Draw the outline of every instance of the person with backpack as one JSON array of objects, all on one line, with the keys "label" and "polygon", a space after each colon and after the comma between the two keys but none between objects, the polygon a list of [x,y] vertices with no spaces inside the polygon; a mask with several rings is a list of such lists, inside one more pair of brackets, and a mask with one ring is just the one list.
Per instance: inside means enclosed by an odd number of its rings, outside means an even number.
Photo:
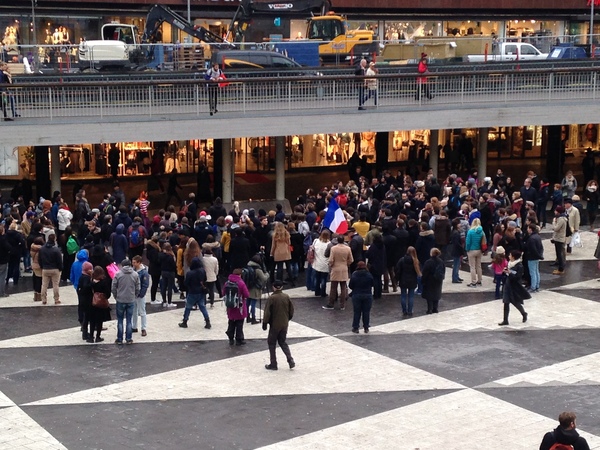
[{"label": "person with backpack", "polygon": [[268,370],[277,370],[276,346],[278,343],[286,357],[290,369],[295,368],[295,363],[286,340],[289,322],[293,318],[294,312],[294,306],[290,299],[289,295],[282,292],[283,284],[282,280],[275,280],[273,284],[274,293],[269,298],[265,307],[265,314],[262,328],[266,332],[268,324],[270,327],[267,341],[270,354],[270,363],[264,367]]},{"label": "person with backpack", "polygon": [[261,322],[256,320],[256,306],[257,300],[261,298],[263,289],[267,284],[269,278],[269,274],[263,266],[261,256],[257,254],[252,257],[247,266],[247,267],[242,270],[242,277],[249,291],[248,304],[248,313],[247,322],[253,324],[257,324]]},{"label": "person with backpack", "polygon": [[229,345],[234,345],[234,340],[237,346],[245,345],[243,329],[244,321],[248,314],[246,300],[249,296],[249,292],[247,287],[241,277],[242,272],[242,268],[236,268],[229,276],[222,289],[222,294],[227,311],[228,323],[228,327],[226,334],[229,339]]},{"label": "person with backpack", "polygon": [[559,422],[559,426],[555,429],[545,434],[538,450],[589,450],[590,448],[585,438],[581,437],[576,430],[576,413],[565,411],[560,414],[558,418]]},{"label": "person with backpack", "polygon": [[132,224],[128,229],[129,251],[129,256],[132,260],[134,256],[142,256],[147,235],[147,232],[145,228],[142,224],[142,219],[139,217],[135,217]]},{"label": "person with backpack", "polygon": [[430,252],[430,258],[424,264],[422,272],[422,278],[423,288],[421,296],[427,301],[427,309],[426,314],[438,313],[438,308],[439,300],[441,299],[443,282],[445,278],[445,266],[443,261],[441,258],[441,251],[437,248],[433,247]]}]

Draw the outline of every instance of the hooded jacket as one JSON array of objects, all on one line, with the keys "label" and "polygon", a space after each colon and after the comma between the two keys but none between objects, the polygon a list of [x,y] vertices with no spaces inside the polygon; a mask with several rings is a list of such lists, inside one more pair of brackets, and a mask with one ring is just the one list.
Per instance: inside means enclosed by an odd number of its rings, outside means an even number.
[{"label": "hooded jacket", "polygon": [[568,430],[563,428],[562,426],[558,426],[554,431],[546,433],[540,446],[540,450],[548,450],[556,443],[571,445],[573,446],[574,450],[589,450],[589,446],[585,438],[581,437],[575,429]]},{"label": "hooded jacket", "polygon": [[185,277],[185,284],[188,295],[197,295],[205,293],[206,273],[199,258],[193,258],[188,272]]},{"label": "hooded jacket", "polygon": [[118,303],[133,303],[139,296],[141,289],[141,283],[138,274],[134,271],[132,266],[123,266],[120,271],[116,273],[112,283],[111,291],[113,295]]},{"label": "hooded jacket", "polygon": [[89,260],[89,254],[87,250],[83,249],[77,253],[76,258],[71,267],[70,277],[69,278],[73,284],[73,286],[77,291],[79,279],[82,274],[82,267],[84,263]]},{"label": "hooded jacket", "polygon": [[138,270],[135,271],[138,275],[140,282],[140,289],[139,293],[137,297],[140,298],[144,298],[146,294],[147,290],[149,286],[149,276],[148,271],[145,265],[142,264]]},{"label": "hooded jacket", "polygon": [[60,231],[64,231],[71,223],[72,218],[73,220],[73,215],[69,209],[64,207],[62,207],[58,210],[57,214],[58,228]]},{"label": "hooded jacket", "polygon": [[481,242],[483,234],[482,226],[477,226],[476,228],[472,228],[468,230],[466,237],[465,248],[466,251],[481,250]]},{"label": "hooded jacket", "polygon": [[113,259],[118,262],[119,262],[126,258],[129,246],[127,238],[124,234],[125,227],[123,224],[119,224],[116,228],[116,232],[111,235],[111,244],[113,252]]},{"label": "hooded jacket", "polygon": [[[239,275],[233,274],[228,275],[228,281],[235,282],[238,286],[239,294],[242,300],[241,308],[227,308],[227,316],[229,320],[244,320],[247,316],[247,309],[246,300],[249,296],[249,292],[247,287]],[[222,291],[222,295],[224,298],[226,289],[225,283],[223,283]]]},{"label": "hooded jacket", "polygon": [[430,257],[431,250],[435,245],[435,239],[433,230],[420,231],[420,233],[415,244],[415,248],[417,252],[417,257],[422,267]]}]

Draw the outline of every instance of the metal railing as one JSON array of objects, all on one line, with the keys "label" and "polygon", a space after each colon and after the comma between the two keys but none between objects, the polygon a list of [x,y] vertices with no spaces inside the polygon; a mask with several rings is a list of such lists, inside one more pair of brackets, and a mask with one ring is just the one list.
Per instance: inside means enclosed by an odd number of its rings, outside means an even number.
[{"label": "metal railing", "polygon": [[437,73],[428,77],[427,84],[434,99],[418,96],[415,74],[377,75],[376,80],[352,76],[341,76],[234,79],[217,85],[203,80],[141,81],[49,83],[42,86],[27,84],[4,85],[0,88],[14,97],[17,111],[25,119],[41,118],[61,121],[67,118],[125,116],[146,117],[184,115],[209,115],[209,92],[212,88],[217,93],[219,115],[230,113],[251,115],[261,111],[279,115],[282,111],[329,111],[343,109],[357,109],[359,94],[365,95],[374,80],[377,87],[377,107],[372,96],[365,106],[370,108],[409,109],[419,108],[423,103],[443,108],[469,104],[499,105],[525,101],[549,103],[580,99],[590,102],[600,97],[598,82],[599,68],[580,68],[569,70],[521,70]]}]

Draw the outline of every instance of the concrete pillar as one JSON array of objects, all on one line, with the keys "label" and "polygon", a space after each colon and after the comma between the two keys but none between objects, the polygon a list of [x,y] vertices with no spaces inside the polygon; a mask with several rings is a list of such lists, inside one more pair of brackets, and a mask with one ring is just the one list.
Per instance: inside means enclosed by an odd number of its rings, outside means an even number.
[{"label": "concrete pillar", "polygon": [[222,171],[223,175],[222,182],[222,197],[223,203],[232,203],[234,196],[234,179],[235,171],[233,165],[234,162],[232,157],[231,148],[231,139],[222,139]]},{"label": "concrete pillar", "polygon": [[281,201],[285,200],[285,148],[286,138],[282,136],[275,137],[276,155],[275,167],[276,181],[276,200]]},{"label": "concrete pillar", "polygon": [[483,182],[483,178],[487,176],[486,170],[487,168],[487,162],[488,150],[487,146],[488,138],[488,128],[479,128],[479,140],[477,148],[478,154],[478,168],[478,179]]},{"label": "concrete pillar", "polygon": [[430,135],[430,150],[429,165],[432,170],[434,177],[438,178],[439,160],[439,151],[438,147],[439,143],[439,130],[431,130]]},{"label": "concrete pillar", "polygon": [[60,146],[50,146],[51,156],[51,191],[61,191],[61,175],[60,152]]}]

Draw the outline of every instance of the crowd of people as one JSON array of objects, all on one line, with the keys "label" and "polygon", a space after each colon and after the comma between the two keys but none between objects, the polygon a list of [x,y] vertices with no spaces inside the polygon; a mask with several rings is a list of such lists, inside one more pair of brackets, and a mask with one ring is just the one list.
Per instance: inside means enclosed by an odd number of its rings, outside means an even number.
[{"label": "crowd of people", "polygon": [[[508,324],[508,305],[512,303],[527,320],[521,300],[540,290],[539,262],[545,257],[539,231],[551,223],[556,254],[554,275],[565,272],[567,253],[580,241],[579,230],[585,222],[593,229],[598,202],[597,183],[591,179],[583,192],[588,205],[585,212],[576,193],[576,180],[571,172],[551,191],[549,183],[531,171],[519,188],[499,169],[495,176],[479,179],[475,170],[464,179],[454,174],[439,182],[430,171],[424,180],[413,180],[408,175],[383,172],[380,177],[368,179],[357,170],[355,178],[315,191],[309,189],[294,202],[292,214],[286,214],[279,203],[273,211],[242,209],[237,201],[228,211],[218,197],[210,207],[200,209],[192,192],[179,206],[172,205],[150,215],[150,203],[144,191],[128,203],[118,181],[97,207],[90,207],[84,189],[76,193],[72,210],[59,192],[37,204],[9,201],[3,206],[4,225],[0,227],[0,275],[7,283],[0,283],[0,295],[6,295],[6,285],[19,282],[21,259],[26,272],[33,272],[34,300],[46,304],[51,282],[55,305],[60,303],[59,281],[72,283],[80,298],[79,318],[83,338],[89,342],[101,342],[102,323],[110,318],[110,310],[97,305],[94,298],[114,296],[129,306],[117,310],[117,317],[126,317],[125,342],[130,341],[140,316],[142,336],[147,334],[145,299],[148,290],[151,304],[175,308],[174,294],[187,303],[180,327],[187,328],[192,308],[201,310],[208,330],[211,326],[207,303],[212,309],[216,297],[227,296],[226,285],[229,281],[239,285],[235,295],[243,300],[228,312],[230,327],[227,334],[232,344],[244,345],[243,323],[257,324],[257,302],[274,280],[296,287],[300,271],[305,271],[306,289],[328,300],[323,309],[344,309],[351,295],[354,312],[352,331],[358,332],[361,316],[364,332],[369,332],[371,303],[387,292],[399,292],[403,317],[412,317],[415,293],[427,300],[427,314],[437,314],[447,262],[452,264],[451,282],[462,284],[460,268],[466,258],[470,268],[469,288],[477,289],[483,285],[482,255],[491,251],[496,298],[502,298],[505,304],[503,325]],[[113,283],[125,273],[140,284],[120,294]],[[328,210],[340,212],[346,227],[332,227]]]}]

